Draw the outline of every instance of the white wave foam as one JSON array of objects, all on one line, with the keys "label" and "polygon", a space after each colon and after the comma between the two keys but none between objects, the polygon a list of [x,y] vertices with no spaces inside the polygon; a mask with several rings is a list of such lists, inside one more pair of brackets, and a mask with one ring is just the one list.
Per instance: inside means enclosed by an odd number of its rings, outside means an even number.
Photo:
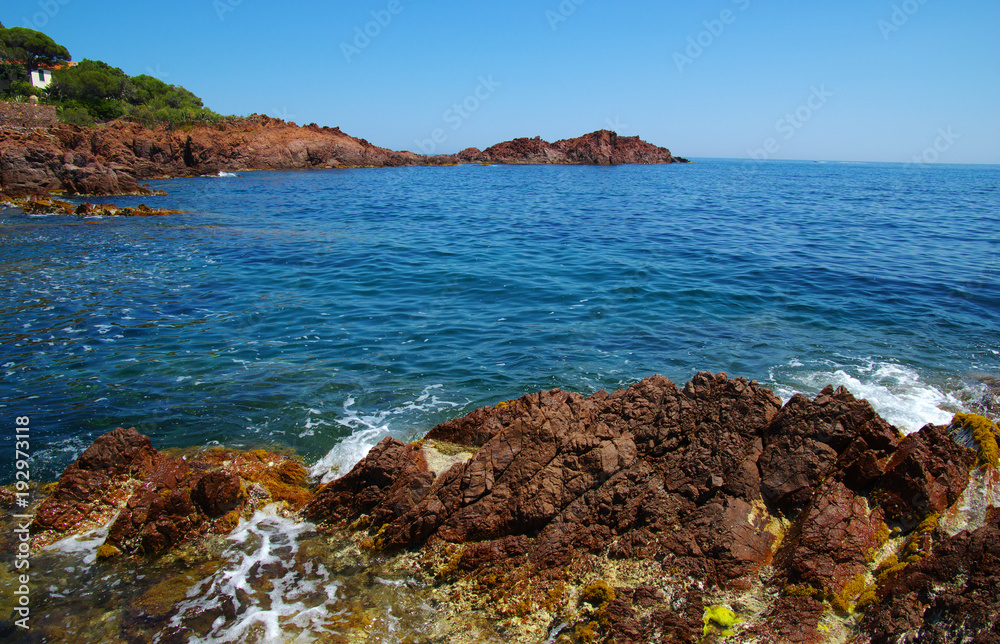
[{"label": "white wave foam", "polygon": [[348,397],[343,406],[343,416],[335,422],[354,431],[310,468],[311,477],[323,484],[344,474],[364,457],[379,441],[392,434],[393,417],[404,415],[430,413],[444,408],[460,406],[458,403],[442,400],[434,394],[434,390],[443,389],[443,384],[426,386],[420,396],[393,409],[377,411],[369,414],[358,413],[354,408],[355,398]]},{"label": "white wave foam", "polygon": [[221,178],[230,178],[239,177],[239,175],[235,173],[222,171],[221,170],[214,176]]},{"label": "white wave foam", "polygon": [[920,374],[913,368],[893,362],[880,362],[869,359],[846,364],[825,363],[819,370],[816,364],[810,365],[794,360],[787,365],[772,370],[771,377],[774,392],[786,402],[795,392],[813,396],[827,385],[844,386],[856,397],[867,399],[875,410],[888,422],[906,433],[917,431],[926,424],[948,424],[956,411],[966,411],[958,397],[922,380]]},{"label": "white wave foam", "polygon": [[83,553],[83,564],[90,565],[96,561],[96,554],[98,549],[105,541],[111,526],[118,516],[117,512],[107,523],[102,526],[81,534],[70,536],[46,546],[43,550],[50,551],[56,551],[66,554]]},{"label": "white wave foam", "polygon": [[220,644],[228,642],[277,642],[309,640],[311,635],[327,631],[334,618],[331,606],[337,599],[340,582],[332,579],[324,566],[311,561],[297,562],[298,538],[302,533],[312,529],[313,525],[279,516],[273,503],[258,512],[249,520],[243,519],[227,538],[234,546],[224,555],[227,562],[212,575],[200,581],[188,591],[186,599],[178,603],[176,612],[170,620],[170,626],[179,629],[196,628],[189,625],[206,612],[219,614],[206,632],[190,632],[187,641],[208,644]]}]

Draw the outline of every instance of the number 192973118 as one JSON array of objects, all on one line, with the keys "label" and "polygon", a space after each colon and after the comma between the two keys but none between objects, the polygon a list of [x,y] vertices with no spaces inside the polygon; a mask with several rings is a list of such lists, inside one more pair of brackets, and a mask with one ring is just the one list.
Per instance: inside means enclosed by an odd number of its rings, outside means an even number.
[{"label": "number 192973118", "polygon": [[30,420],[29,416],[17,416],[15,420],[15,486],[18,507],[25,508],[30,504],[29,486],[30,482]]}]

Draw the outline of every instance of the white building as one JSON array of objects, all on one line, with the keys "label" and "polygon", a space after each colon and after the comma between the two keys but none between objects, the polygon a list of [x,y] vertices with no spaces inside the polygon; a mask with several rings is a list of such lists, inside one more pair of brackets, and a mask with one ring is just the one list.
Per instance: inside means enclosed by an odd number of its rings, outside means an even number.
[{"label": "white building", "polygon": [[51,83],[53,78],[53,71],[74,65],[76,63],[68,63],[63,65],[59,65],[54,67],[41,67],[30,72],[30,81],[33,87],[44,89],[48,87]]}]

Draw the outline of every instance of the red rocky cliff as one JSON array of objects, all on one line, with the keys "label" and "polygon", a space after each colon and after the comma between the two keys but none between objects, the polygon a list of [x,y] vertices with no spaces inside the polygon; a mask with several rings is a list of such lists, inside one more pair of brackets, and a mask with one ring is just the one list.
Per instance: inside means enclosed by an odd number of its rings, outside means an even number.
[{"label": "red rocky cliff", "polygon": [[138,181],[162,177],[181,177],[247,169],[287,169],[337,167],[377,167],[416,164],[424,157],[407,152],[394,152],[343,133],[338,128],[302,127],[276,119],[256,117],[218,126],[199,126],[188,129],[146,128],[134,123],[115,121],[105,127],[91,128],[63,125],[47,129],[5,131],[0,139],[0,187],[8,198],[62,190],[72,194],[113,194],[141,192]]},{"label": "red rocky cliff", "polygon": [[685,161],[670,155],[670,151],[641,141],[638,137],[620,137],[606,130],[550,144],[540,139],[518,139],[493,146],[482,152],[473,147],[458,154],[428,157],[410,152],[396,152],[343,133],[337,128],[318,127],[314,124],[303,127],[264,116],[255,116],[228,124],[176,129],[146,128],[134,123],[115,121],[104,127],[88,128],[66,125],[35,129],[5,128],[0,136],[0,196],[23,197],[63,191],[69,194],[142,194],[141,181],[155,178],[192,176],[253,169],[286,169],[375,167],[472,162],[505,163],[616,164],[655,164]]}]

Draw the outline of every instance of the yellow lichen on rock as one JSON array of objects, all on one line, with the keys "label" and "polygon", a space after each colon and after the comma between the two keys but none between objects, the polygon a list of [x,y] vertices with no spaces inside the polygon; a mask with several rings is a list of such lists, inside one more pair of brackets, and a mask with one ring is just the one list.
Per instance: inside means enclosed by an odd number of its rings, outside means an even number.
[{"label": "yellow lichen on rock", "polygon": [[931,533],[937,528],[940,517],[940,514],[936,513],[932,513],[923,519],[917,528],[917,532],[923,534]]},{"label": "yellow lichen on rock", "polygon": [[703,635],[707,636],[713,633],[717,633],[723,636],[729,636],[734,634],[730,628],[742,621],[730,607],[722,605],[715,605],[706,607],[703,619],[704,622]]},{"label": "yellow lichen on rock", "polygon": [[113,545],[103,544],[98,547],[96,554],[96,561],[103,561],[117,556],[121,554],[121,550]]},{"label": "yellow lichen on rock", "polygon": [[869,606],[878,604],[879,600],[876,593],[877,589],[877,585],[871,585],[865,588],[865,589],[857,600],[854,607],[854,611],[863,611]]},{"label": "yellow lichen on rock", "polygon": [[785,587],[783,591],[786,596],[795,597],[814,597],[821,591],[807,584],[800,584],[798,585],[790,585]]},{"label": "yellow lichen on rock", "polygon": [[590,604],[599,610],[607,607],[608,604],[616,598],[615,592],[605,580],[599,580],[588,585],[581,591],[580,598],[580,602]]},{"label": "yellow lichen on rock", "polygon": [[995,469],[1000,468],[1000,447],[998,447],[997,436],[1000,432],[994,422],[982,416],[974,414],[958,413],[953,417],[952,425],[970,430],[978,448],[979,464],[981,469],[991,468]]},{"label": "yellow lichen on rock", "polygon": [[841,589],[840,593],[835,593],[830,600],[831,605],[838,611],[845,614],[851,614],[855,608],[854,601],[857,599],[869,588],[868,581],[868,575],[864,572],[859,573]]}]

